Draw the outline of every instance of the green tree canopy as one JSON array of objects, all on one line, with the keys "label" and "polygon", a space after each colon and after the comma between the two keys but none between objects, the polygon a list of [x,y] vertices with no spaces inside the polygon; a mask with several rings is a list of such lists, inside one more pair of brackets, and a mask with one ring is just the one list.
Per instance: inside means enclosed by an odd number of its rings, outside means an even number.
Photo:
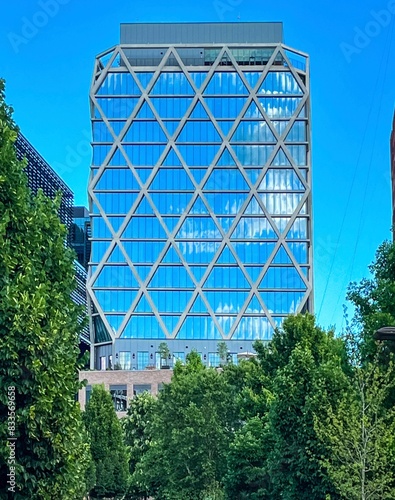
[{"label": "green tree canopy", "polygon": [[229,367],[225,372],[236,381],[241,414],[245,420],[243,428],[237,432],[228,456],[228,473],[226,477],[226,485],[229,498],[241,499],[254,498],[267,498],[272,500],[284,498],[299,500],[306,498],[325,498],[328,493],[337,498],[335,489],[320,459],[329,453],[327,445],[314,430],[314,420],[327,399],[335,401],[347,385],[348,366],[345,346],[341,340],[335,339],[332,332],[327,332],[316,326],[313,315],[298,315],[286,319],[281,330],[275,332],[272,341],[265,345],[259,341],[254,346],[258,354],[257,360],[248,361],[237,367]]},{"label": "green tree canopy", "polygon": [[87,403],[84,415],[84,422],[90,438],[92,459],[94,461],[96,473],[96,482],[95,486],[91,492],[92,497],[99,498],[123,496],[127,490],[129,478],[127,449],[124,440],[121,424],[115,412],[112,399],[110,393],[105,389],[103,385],[95,385],[92,389],[92,393],[89,402]]},{"label": "green tree canopy", "polygon": [[177,363],[171,383],[166,385],[159,395],[152,428],[152,444],[138,467],[141,479],[147,485],[146,489],[157,499],[179,500],[190,499],[223,499],[222,481],[226,471],[226,455],[234,429],[237,425],[233,393],[223,374],[214,369],[205,368],[196,352],[187,356],[186,364]]},{"label": "green tree canopy", "polygon": [[330,401],[326,402],[319,417],[315,416],[315,429],[324,442],[329,443],[330,454],[321,460],[338,493],[349,500],[389,500],[395,497],[395,417],[394,408],[387,409],[385,404],[389,391],[395,385],[393,363],[384,371],[377,362],[354,367],[347,391],[343,391],[335,405]]},{"label": "green tree canopy", "polygon": [[47,499],[81,498],[85,492],[85,472],[89,462],[89,450],[82,424],[79,406],[74,399],[79,387],[77,371],[79,324],[78,317],[81,312],[69,297],[75,287],[73,252],[65,248],[66,230],[58,218],[59,199],[53,202],[40,193],[33,198],[28,188],[23,162],[17,161],[15,149],[17,128],[12,120],[12,109],[6,105],[4,98],[4,82],[0,80],[0,387],[0,435],[0,458],[1,490],[4,497],[7,486],[5,478],[10,466],[7,460],[9,456],[7,418],[8,388],[14,387],[16,412],[15,433],[16,441],[15,460],[16,485],[14,498]]},{"label": "green tree canopy", "polygon": [[380,328],[386,326],[395,326],[395,245],[393,242],[385,241],[379,247],[377,251],[375,261],[368,267],[371,273],[371,277],[362,279],[359,283],[354,282],[350,284],[347,295],[347,299],[350,300],[355,307],[355,322],[354,326],[362,338],[361,350],[363,359],[372,361],[375,357],[378,347],[381,353],[379,362],[385,365],[388,363],[389,353],[395,353],[395,341],[387,341],[379,346],[374,339],[375,332]]},{"label": "green tree canopy", "polygon": [[147,452],[151,444],[152,440],[150,429],[156,407],[157,400],[148,392],[146,391],[133,398],[127,411],[127,416],[121,420],[125,436],[125,442],[128,447],[129,453],[129,467],[131,475],[131,482],[128,494],[126,498],[136,499],[148,497],[148,492],[140,484],[140,478],[135,473],[137,465],[142,459]]}]

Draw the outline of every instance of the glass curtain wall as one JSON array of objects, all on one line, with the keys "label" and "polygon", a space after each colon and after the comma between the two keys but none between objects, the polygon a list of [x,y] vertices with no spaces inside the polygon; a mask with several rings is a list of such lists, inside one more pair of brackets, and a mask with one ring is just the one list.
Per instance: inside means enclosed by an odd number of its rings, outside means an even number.
[{"label": "glass curtain wall", "polygon": [[[91,178],[92,244],[91,289],[103,318],[110,329],[122,338],[141,339],[247,340],[270,339],[274,328],[288,315],[308,308],[311,285],[309,196],[310,192],[308,101],[305,68],[296,70],[279,48],[265,51],[273,62],[261,67],[239,66],[229,53],[230,65],[222,66],[219,59],[209,67],[168,66],[163,61],[159,74],[141,67],[131,69],[120,47],[116,68],[109,68],[97,87],[93,102],[93,128],[94,150]],[[138,365],[144,365],[143,353],[139,353]]]}]

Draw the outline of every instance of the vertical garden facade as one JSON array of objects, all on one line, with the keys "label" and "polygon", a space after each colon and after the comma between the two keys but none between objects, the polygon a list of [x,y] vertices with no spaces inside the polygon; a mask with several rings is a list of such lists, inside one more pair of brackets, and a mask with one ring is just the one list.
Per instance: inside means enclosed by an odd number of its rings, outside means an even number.
[{"label": "vertical garden facade", "polygon": [[309,60],[306,55],[282,45],[282,23],[207,24],[130,24],[121,26],[121,44],[97,56],[90,95],[93,133],[93,157],[89,185],[90,208],[92,224],[92,248],[87,289],[92,307],[91,330],[95,367],[104,369],[117,363],[123,368],[144,368],[158,363],[158,344],[168,342],[172,359],[183,359],[190,350],[196,349],[207,364],[218,364],[217,343],[225,339],[233,356],[251,350],[254,339],[268,340],[287,315],[312,309],[311,183],[310,140]]}]

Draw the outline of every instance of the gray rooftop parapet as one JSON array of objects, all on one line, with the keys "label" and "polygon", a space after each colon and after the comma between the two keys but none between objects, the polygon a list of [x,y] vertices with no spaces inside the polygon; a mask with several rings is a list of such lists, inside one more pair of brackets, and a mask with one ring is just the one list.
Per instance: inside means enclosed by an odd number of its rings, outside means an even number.
[{"label": "gray rooftop parapet", "polygon": [[283,43],[283,26],[282,22],[251,22],[247,23],[242,22],[238,23],[121,23],[120,44],[190,44],[199,43],[203,44],[212,43],[219,43],[223,44],[232,43]]}]

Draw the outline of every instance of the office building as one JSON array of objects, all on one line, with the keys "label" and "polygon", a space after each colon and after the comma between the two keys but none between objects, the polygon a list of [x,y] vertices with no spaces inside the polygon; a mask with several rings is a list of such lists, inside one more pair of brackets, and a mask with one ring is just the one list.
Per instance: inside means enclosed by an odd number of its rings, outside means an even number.
[{"label": "office building", "polygon": [[73,206],[73,219],[71,227],[71,245],[77,255],[78,261],[87,271],[90,254],[90,238],[91,234],[90,227],[90,219],[89,212],[85,206]]},{"label": "office building", "polygon": [[309,56],[283,44],[282,23],[189,23],[185,24],[122,24],[120,44],[97,56],[90,93],[93,136],[93,157],[89,185],[90,212],[92,223],[92,250],[87,289],[92,306],[91,333],[93,352],[91,368],[105,369],[118,363],[122,369],[141,369],[159,362],[158,347],[161,342],[168,343],[172,362],[196,348],[207,365],[218,365],[217,343],[225,341],[234,360],[239,353],[250,352],[255,339],[268,340],[287,315],[313,309],[312,283],[310,117]]},{"label": "office building", "polygon": [[74,196],[71,190],[23,135],[20,132],[15,143],[17,157],[19,160],[26,159],[27,162],[25,171],[27,175],[28,185],[31,191],[36,195],[40,188],[47,197],[54,199],[57,193],[61,191],[62,195],[59,212],[59,217],[61,221],[69,230],[72,223],[72,211]]}]

